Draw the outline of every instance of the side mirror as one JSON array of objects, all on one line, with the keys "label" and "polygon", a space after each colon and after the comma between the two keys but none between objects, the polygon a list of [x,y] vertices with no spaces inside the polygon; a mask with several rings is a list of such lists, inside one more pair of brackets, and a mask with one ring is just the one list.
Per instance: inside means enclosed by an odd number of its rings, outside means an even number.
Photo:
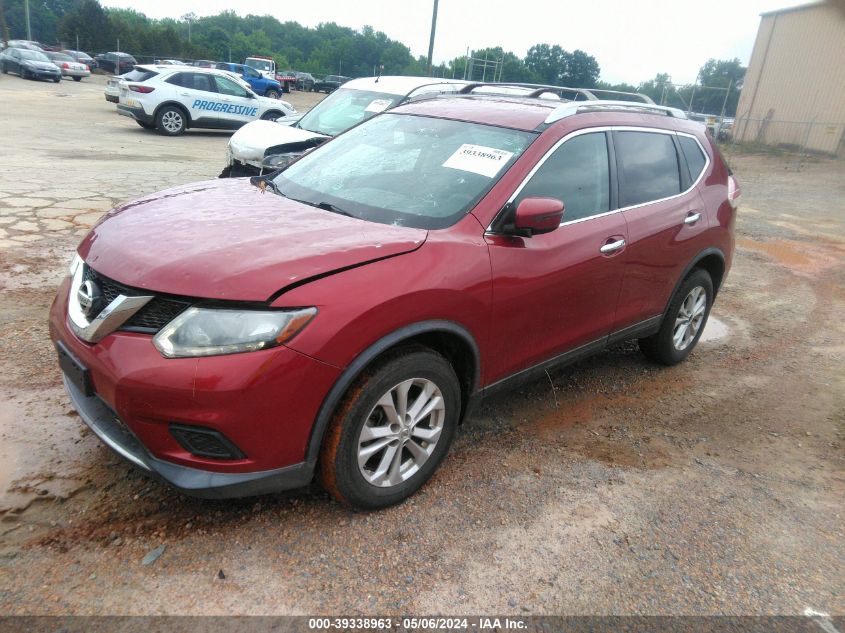
[{"label": "side mirror", "polygon": [[530,197],[522,200],[516,209],[514,224],[517,233],[524,236],[529,237],[534,235],[548,233],[557,229],[561,222],[564,212],[564,202],[554,198]]}]

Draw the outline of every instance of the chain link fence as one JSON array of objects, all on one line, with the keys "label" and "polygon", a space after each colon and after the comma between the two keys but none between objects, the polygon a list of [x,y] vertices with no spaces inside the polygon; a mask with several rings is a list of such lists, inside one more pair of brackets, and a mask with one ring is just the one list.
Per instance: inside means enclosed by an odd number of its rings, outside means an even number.
[{"label": "chain link fence", "polygon": [[723,135],[722,140],[728,140],[734,143],[741,143],[772,147],[805,153],[814,153],[845,157],[845,122],[836,122],[812,120],[800,121],[777,119],[771,113],[764,117],[745,115],[738,116],[732,124],[729,135]]}]

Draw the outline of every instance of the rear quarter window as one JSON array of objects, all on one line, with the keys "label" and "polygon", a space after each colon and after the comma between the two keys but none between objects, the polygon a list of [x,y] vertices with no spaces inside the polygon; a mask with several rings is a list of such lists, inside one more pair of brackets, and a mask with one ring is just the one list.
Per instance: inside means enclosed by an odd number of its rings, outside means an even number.
[{"label": "rear quarter window", "polygon": [[623,207],[651,202],[676,195],[681,192],[681,182],[678,157],[672,134],[632,131],[614,132],[614,143],[619,169],[620,195]]},{"label": "rear quarter window", "polygon": [[140,83],[145,81],[157,75],[159,73],[153,71],[137,69],[133,69],[133,70],[126,73],[121,77],[128,81],[133,82]]},{"label": "rear quarter window", "polygon": [[689,169],[692,183],[696,182],[704,169],[706,164],[706,157],[702,151],[697,141],[689,136],[678,135],[678,139]]}]

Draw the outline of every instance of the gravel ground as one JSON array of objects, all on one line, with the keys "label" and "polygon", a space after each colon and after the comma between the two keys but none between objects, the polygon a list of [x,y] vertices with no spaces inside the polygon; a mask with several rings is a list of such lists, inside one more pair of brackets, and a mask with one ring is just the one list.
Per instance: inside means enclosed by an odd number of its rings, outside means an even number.
[{"label": "gravel ground", "polygon": [[[0,408],[0,614],[260,614],[495,613],[530,614],[802,614],[807,610],[845,614],[844,440],[845,427],[845,271],[845,162],[832,160],[730,152],[730,161],[744,188],[735,265],[717,301],[704,341],[685,364],[667,370],[646,362],[633,344],[622,345],[512,393],[488,401],[465,423],[447,460],[429,484],[408,503],[377,513],[350,513],[317,489],[241,501],[207,502],[188,499],[130,469],[88,433],[63,394],[46,326],[46,311],[76,243],[95,218],[117,202],[179,183],[215,177],[223,167],[227,133],[196,131],[172,140],[144,131],[102,99],[103,78],[56,85],[0,76],[2,153],[0,161],[0,379],[4,396]],[[291,99],[300,109],[313,104],[315,96],[295,93]]]}]

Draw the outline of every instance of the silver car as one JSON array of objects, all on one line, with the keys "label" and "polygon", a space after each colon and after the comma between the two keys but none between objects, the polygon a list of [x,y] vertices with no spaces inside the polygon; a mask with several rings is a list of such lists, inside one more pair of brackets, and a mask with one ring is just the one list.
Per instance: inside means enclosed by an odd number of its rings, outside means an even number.
[{"label": "silver car", "polygon": [[59,52],[45,52],[45,54],[61,71],[63,77],[71,77],[77,82],[90,76],[90,71],[88,66],[75,60],[69,55]]}]

